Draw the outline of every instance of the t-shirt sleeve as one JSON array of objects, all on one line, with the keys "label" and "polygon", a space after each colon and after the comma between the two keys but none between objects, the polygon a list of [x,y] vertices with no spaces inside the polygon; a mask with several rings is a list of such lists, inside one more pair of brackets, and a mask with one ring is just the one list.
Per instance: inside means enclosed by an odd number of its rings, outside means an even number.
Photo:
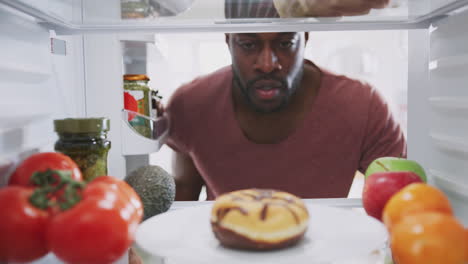
[{"label": "t-shirt sleeve", "polygon": [[364,138],[362,148],[361,157],[359,165],[359,171],[364,173],[371,162],[380,157],[388,156],[401,157],[406,158],[406,141],[400,125],[395,119],[387,103],[376,89],[371,89],[370,102],[368,112],[368,117],[366,127],[364,133]]},{"label": "t-shirt sleeve", "polygon": [[169,120],[169,134],[167,139],[165,143],[176,152],[187,154],[189,153],[189,137],[187,136],[188,128],[190,127],[189,120],[187,120],[188,115],[186,109],[186,87],[182,86],[183,87],[178,88],[172,96],[169,101],[166,110]]}]

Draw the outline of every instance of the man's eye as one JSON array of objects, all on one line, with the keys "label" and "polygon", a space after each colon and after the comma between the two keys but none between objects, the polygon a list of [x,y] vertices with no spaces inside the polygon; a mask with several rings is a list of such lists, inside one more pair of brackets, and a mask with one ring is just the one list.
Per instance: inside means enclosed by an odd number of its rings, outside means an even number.
[{"label": "man's eye", "polygon": [[255,48],[255,44],[250,42],[242,42],[244,43],[240,43],[240,45],[243,49],[250,50],[254,49]]},{"label": "man's eye", "polygon": [[292,41],[281,41],[279,44],[280,48],[285,48],[283,49],[290,48],[294,45],[294,42]]}]

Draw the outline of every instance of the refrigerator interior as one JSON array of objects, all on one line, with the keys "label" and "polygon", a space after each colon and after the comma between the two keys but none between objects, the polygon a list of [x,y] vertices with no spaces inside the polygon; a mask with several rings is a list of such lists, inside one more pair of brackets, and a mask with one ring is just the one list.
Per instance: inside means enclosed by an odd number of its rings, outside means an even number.
[{"label": "refrigerator interior", "polygon": [[[310,32],[305,57],[325,69],[369,83],[381,92],[387,100],[394,115],[406,134],[407,100],[408,30],[373,30],[371,31],[354,31]],[[229,65],[231,61],[224,34],[217,33],[200,33],[156,34],[154,43],[139,46],[140,54],[146,54],[147,73],[151,80],[150,87],[161,92],[165,104],[176,89],[183,84],[189,82],[199,76],[211,73],[221,67]],[[172,172],[171,162],[172,150],[164,145],[159,151],[150,155],[149,162],[162,167],[167,171]],[[364,180],[362,174],[357,174],[353,186],[350,191],[349,197],[360,199]],[[200,199],[202,200],[207,196],[203,193]],[[138,57],[133,49],[132,55]]]},{"label": "refrigerator interior", "polygon": [[[301,18],[281,19],[265,18],[225,19],[223,1],[216,0],[174,1],[174,3],[190,4],[189,8],[172,6],[177,15],[152,13],[143,19],[123,19],[120,0],[93,1],[89,0],[13,1],[0,0],[0,38],[1,42],[0,85],[2,92],[0,99],[0,185],[6,184],[7,177],[16,163],[31,152],[52,150],[56,139],[51,120],[68,117],[107,117],[111,119],[111,131],[108,136],[113,145],[109,156],[109,174],[121,178],[134,168],[145,164],[162,162],[161,155],[168,157],[167,147],[158,152],[162,140],[145,138],[135,133],[123,116],[122,74],[138,67],[138,51],[130,62],[125,56],[129,43],[135,43],[133,50],[145,50],[144,65],[148,74],[153,75],[151,85],[162,91],[166,100],[178,85],[230,61],[226,51],[212,63],[192,60],[189,68],[174,65],[176,78],[170,78],[170,74],[161,74],[164,63],[174,64],[170,50],[172,44],[179,38],[186,40],[188,34],[208,32],[200,35],[214,40],[199,46],[197,52],[187,51],[179,56],[202,55],[215,46],[222,50],[219,37],[224,32],[254,32],[288,30],[312,32],[307,55],[332,70],[339,71],[370,82],[387,92],[396,114],[407,130],[408,150],[409,158],[418,161],[427,169],[431,183],[435,184],[449,195],[460,218],[468,225],[468,161],[468,93],[466,89],[468,64],[468,34],[464,26],[468,23],[467,0],[393,1],[389,9],[374,11],[365,16],[330,19]],[[317,52],[325,39],[331,43],[338,34],[344,38],[343,42],[356,44],[336,47],[333,51],[322,45],[322,53]],[[386,44],[399,49],[386,52],[383,46],[375,42],[359,43],[367,38],[379,38],[388,38],[394,41]],[[314,50],[314,40],[319,48]],[[387,63],[391,59],[399,61]]]}]

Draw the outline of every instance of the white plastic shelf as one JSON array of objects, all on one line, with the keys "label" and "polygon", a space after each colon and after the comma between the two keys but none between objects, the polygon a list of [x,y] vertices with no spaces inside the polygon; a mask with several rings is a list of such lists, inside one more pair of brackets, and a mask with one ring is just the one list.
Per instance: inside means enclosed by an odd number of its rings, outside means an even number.
[{"label": "white plastic shelf", "polygon": [[463,113],[468,113],[468,97],[430,97],[429,102],[434,109],[436,110],[440,110],[452,112],[456,112],[460,114]]},{"label": "white plastic shelf", "polygon": [[457,154],[468,155],[468,141],[467,139],[455,137],[447,135],[432,133],[431,132],[430,137],[433,143],[438,147],[446,151],[452,152]]},{"label": "white plastic shelf", "polygon": [[[329,206],[343,208],[362,208],[363,206],[361,198],[325,198],[321,199],[303,199],[305,203],[310,204],[316,204]],[[202,205],[213,204],[213,201],[175,201],[171,206],[170,210],[175,210],[194,207],[195,206]]]},{"label": "white plastic shelf", "polygon": [[433,169],[429,169],[429,173],[432,177],[436,185],[440,187],[445,190],[449,191],[453,194],[458,196],[459,198],[468,202],[468,175],[466,178],[466,183],[460,182],[456,182],[453,180],[454,176],[452,176],[448,173]]},{"label": "white plastic shelf", "polygon": [[[169,131],[169,120],[168,115],[155,119],[127,110],[122,110],[122,151],[123,155],[138,155],[154,153],[158,151],[164,143]],[[129,121],[129,115],[143,119],[147,122],[149,131],[148,135],[142,135]]]},{"label": "white plastic shelf", "polygon": [[433,169],[428,170],[430,177],[433,181],[435,185],[448,195],[452,206],[458,219],[462,221],[466,228],[468,225],[468,176],[461,181],[455,181],[455,176],[445,172]]},{"label": "white plastic shelf", "polygon": [[468,67],[468,54],[461,54],[463,55],[451,56],[445,57],[434,60],[432,60],[429,64],[429,70],[432,71],[448,70],[459,67]]},{"label": "white plastic shelf", "polygon": [[[40,105],[10,104],[0,104],[0,132],[26,127],[28,125],[35,122],[42,121],[47,118],[51,116],[51,112],[47,110],[44,111],[44,105]],[[35,111],[31,111],[32,108]]]}]

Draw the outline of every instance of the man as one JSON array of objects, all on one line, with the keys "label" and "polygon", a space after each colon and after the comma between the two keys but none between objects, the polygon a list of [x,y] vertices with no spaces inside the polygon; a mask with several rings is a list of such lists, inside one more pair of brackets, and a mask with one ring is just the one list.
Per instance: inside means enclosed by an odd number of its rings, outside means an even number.
[{"label": "man", "polygon": [[324,70],[303,58],[308,33],[278,33],[226,34],[226,42],[232,57],[232,65],[200,78],[178,89],[169,102],[168,111],[171,121],[171,128],[168,143],[175,151],[174,170],[177,200],[197,200],[203,185],[207,187],[208,199],[213,199],[222,193],[245,188],[272,188],[290,192],[304,198],[346,197],[357,169],[363,173],[374,159],[384,156],[406,156],[406,144],[403,134],[384,100],[374,88],[343,76],[338,76]]}]

